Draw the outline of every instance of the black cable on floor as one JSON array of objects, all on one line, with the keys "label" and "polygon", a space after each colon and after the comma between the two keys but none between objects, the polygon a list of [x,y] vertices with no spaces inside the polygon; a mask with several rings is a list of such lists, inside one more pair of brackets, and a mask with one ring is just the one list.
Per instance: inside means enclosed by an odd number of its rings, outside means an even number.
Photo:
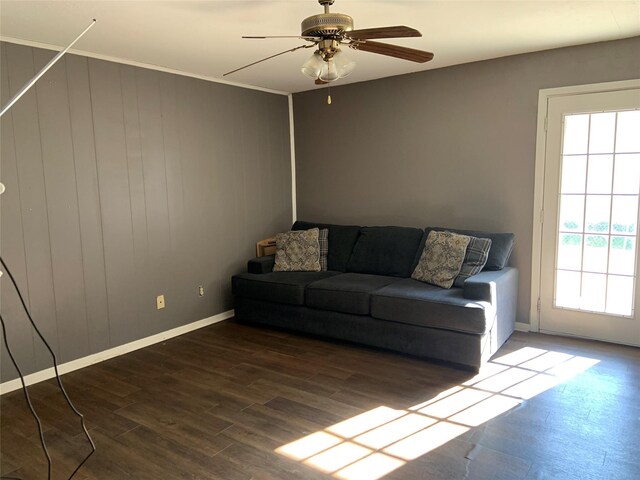
[{"label": "black cable on floor", "polygon": [[[58,369],[57,359],[55,354],[35,323],[29,311],[16,281],[4,260],[0,256],[0,262],[11,281],[17,293],[26,314],[33,328],[49,352],[52,358],[57,383],[68,405],[75,415],[79,417],[82,429],[91,447],[91,451],[80,463],[67,479],[71,480],[88,459],[95,453],[96,447],[85,425],[84,417],[75,407],[69,397],[63,385]],[[0,314],[4,342],[13,364],[18,372],[21,382],[24,394],[32,414],[37,423],[42,446],[48,462],[48,480],[51,480],[52,462],[45,441],[40,420],[32,405],[24,379],[22,374],[9,347],[4,320]]]},{"label": "black cable on floor", "polygon": [[[9,345],[4,319],[0,313],[0,321],[3,337],[5,347],[14,367],[15,367],[19,376],[22,386],[22,390],[31,413],[37,424],[38,431],[41,445],[47,460],[48,466],[48,478],[51,479],[51,473],[52,463],[45,441],[41,422],[32,404],[24,379],[24,377],[20,369]],[[12,477],[3,477],[0,478],[7,480]]]}]

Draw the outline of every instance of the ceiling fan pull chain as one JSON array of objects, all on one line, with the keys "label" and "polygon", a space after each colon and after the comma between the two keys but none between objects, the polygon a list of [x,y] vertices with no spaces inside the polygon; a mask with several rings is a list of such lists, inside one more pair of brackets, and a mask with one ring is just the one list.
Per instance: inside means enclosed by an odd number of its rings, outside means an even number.
[{"label": "ceiling fan pull chain", "polygon": [[332,101],[331,94],[331,88],[329,85],[328,90],[327,104],[330,105],[331,105]]}]

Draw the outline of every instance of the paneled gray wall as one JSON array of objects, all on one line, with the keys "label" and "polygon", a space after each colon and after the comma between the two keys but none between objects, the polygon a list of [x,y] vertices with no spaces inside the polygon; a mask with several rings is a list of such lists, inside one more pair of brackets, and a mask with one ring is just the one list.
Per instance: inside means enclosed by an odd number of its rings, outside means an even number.
[{"label": "paneled gray wall", "polygon": [[[229,276],[244,269],[246,260],[255,254],[255,241],[290,227],[292,214],[288,106],[286,97],[77,56],[67,55],[1,120],[1,179],[8,189],[1,197],[1,252],[17,279],[38,324],[63,363],[232,309]],[[1,282],[1,312],[8,324],[8,336],[25,374],[52,366],[45,351],[27,323],[6,275]],[[2,105],[53,56],[54,52],[5,43],[1,45],[1,85]],[[3,349],[2,356],[2,382],[17,376]],[[164,293],[167,308],[156,311],[155,297]],[[197,285],[205,285],[205,297],[197,296]]]},{"label": "paneled gray wall", "polygon": [[[298,218],[320,222],[420,226],[433,225],[515,232],[517,239],[511,263],[520,269],[518,321],[529,322],[535,149],[538,90],[544,88],[640,78],[640,36],[629,39],[547,51],[468,64],[340,87],[337,83],[332,89],[332,106],[326,104],[326,88],[294,95]],[[317,135],[330,129],[330,138]]]}]

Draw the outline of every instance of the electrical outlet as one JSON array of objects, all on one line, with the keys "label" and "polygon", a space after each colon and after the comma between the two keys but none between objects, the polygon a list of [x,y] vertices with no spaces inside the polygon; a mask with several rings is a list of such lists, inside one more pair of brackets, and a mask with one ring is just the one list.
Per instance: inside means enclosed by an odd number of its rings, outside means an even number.
[{"label": "electrical outlet", "polygon": [[156,297],[157,309],[161,309],[165,308],[165,300],[164,295],[160,295]]},{"label": "electrical outlet", "polygon": [[198,293],[199,297],[203,297],[205,293],[204,287],[201,285],[199,285],[198,288]]}]

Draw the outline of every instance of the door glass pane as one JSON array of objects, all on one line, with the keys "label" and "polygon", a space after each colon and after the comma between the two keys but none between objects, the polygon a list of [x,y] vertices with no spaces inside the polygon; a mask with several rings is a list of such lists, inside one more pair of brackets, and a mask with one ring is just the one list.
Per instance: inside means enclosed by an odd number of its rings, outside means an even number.
[{"label": "door glass pane", "polygon": [[587,193],[592,193],[596,194],[605,193],[611,193],[612,189],[613,163],[613,155],[590,155],[588,163]]},{"label": "door glass pane", "polygon": [[638,194],[640,185],[640,155],[636,154],[617,154],[615,157],[615,169],[613,187],[613,193],[622,194]]},{"label": "door glass pane", "polygon": [[609,273],[632,276],[634,274],[636,259],[636,238],[624,236],[612,236],[611,241],[609,259]]},{"label": "door glass pane", "polygon": [[630,316],[632,313],[633,283],[634,277],[610,275],[608,278],[608,282],[606,308],[607,313]]},{"label": "door glass pane", "polygon": [[587,232],[600,233],[608,233],[609,229],[609,222],[611,197],[607,195],[587,195],[586,205],[585,228]]},{"label": "door glass pane", "polygon": [[609,248],[608,243],[609,236],[588,235],[586,238],[583,256],[583,264],[582,269],[583,271],[592,272],[607,273],[608,255]]},{"label": "door glass pane", "polygon": [[629,196],[613,195],[612,214],[612,233],[635,235],[637,231],[638,205],[637,196]]},{"label": "door glass pane", "polygon": [[638,133],[640,130],[640,110],[634,111],[619,112],[617,122],[616,146],[615,151],[618,153],[628,152],[635,153],[640,153],[640,134]]},{"label": "door glass pane", "polygon": [[581,155],[579,156],[564,156],[563,161],[563,168],[561,186],[561,193],[565,194],[578,193],[584,193],[585,189],[587,161],[587,155]]},{"label": "door glass pane", "polygon": [[561,233],[558,248],[558,257],[557,268],[562,269],[580,271],[582,267],[582,235],[573,233]]},{"label": "door glass pane", "polygon": [[581,272],[558,270],[556,273],[556,295],[555,302],[556,306],[566,308],[580,308]]},{"label": "door glass pane", "polygon": [[581,309],[596,312],[602,312],[605,310],[606,290],[606,285],[607,275],[601,274],[583,273],[582,276]]},{"label": "door glass pane", "polygon": [[589,141],[589,153],[608,153],[613,152],[615,131],[616,116],[616,112],[605,112],[607,113],[592,114]]},{"label": "door glass pane", "polygon": [[561,198],[560,214],[559,229],[562,232],[568,232],[572,231],[583,232],[583,227],[584,209],[585,195],[562,195]]},{"label": "door glass pane", "polygon": [[563,153],[564,155],[573,154],[586,154],[588,150],[589,124],[589,114],[581,114],[579,115],[567,115],[564,119],[564,130]]},{"label": "door glass pane", "polygon": [[555,306],[618,315],[632,316],[637,257],[637,236],[640,183],[640,111],[624,111],[565,116],[558,223],[558,238],[556,264]]}]

